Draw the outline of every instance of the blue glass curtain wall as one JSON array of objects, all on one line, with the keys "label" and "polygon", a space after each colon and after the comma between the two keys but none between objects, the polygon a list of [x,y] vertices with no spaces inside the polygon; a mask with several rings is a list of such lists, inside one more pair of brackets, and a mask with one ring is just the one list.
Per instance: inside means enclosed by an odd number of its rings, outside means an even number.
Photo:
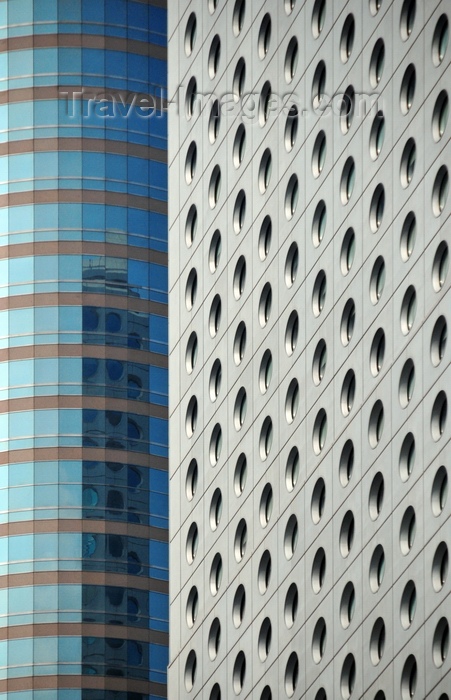
[{"label": "blue glass curtain wall", "polygon": [[9,40],[0,55],[0,297],[0,529],[0,627],[15,629],[0,641],[0,700],[158,700],[166,696],[168,621],[168,456],[167,181],[167,10],[158,3],[121,0],[12,0],[0,3],[0,39]]}]

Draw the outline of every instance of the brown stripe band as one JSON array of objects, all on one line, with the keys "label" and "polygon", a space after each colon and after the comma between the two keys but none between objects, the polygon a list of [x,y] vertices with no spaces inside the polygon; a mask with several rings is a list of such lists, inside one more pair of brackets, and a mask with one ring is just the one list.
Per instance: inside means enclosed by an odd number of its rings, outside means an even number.
[{"label": "brown stripe band", "polygon": [[107,256],[131,259],[168,266],[168,257],[167,253],[138,247],[118,245],[109,243],[97,243],[86,241],[41,241],[34,243],[23,243],[0,247],[0,259],[7,259],[19,257],[46,255],[90,255]]},{"label": "brown stripe band", "polygon": [[168,408],[154,404],[129,400],[118,399],[107,397],[63,395],[30,397],[0,401],[0,414],[16,411],[20,411],[54,409],[85,409],[118,411],[125,413],[132,413],[137,414],[143,417],[155,417],[164,419],[168,419]]},{"label": "brown stripe band", "polygon": [[48,571],[46,572],[31,572],[16,574],[11,574],[4,576],[0,576],[0,589],[9,588],[38,585],[60,585],[67,584],[90,585],[104,586],[106,585],[127,588],[127,587],[147,591],[151,590],[156,592],[169,593],[169,583],[160,579],[150,579],[146,577],[103,572],[71,571]]},{"label": "brown stripe band", "polygon": [[104,344],[95,345],[89,344],[82,345],[74,344],[50,344],[48,345],[31,345],[17,346],[6,349],[0,349],[0,362],[27,359],[62,357],[85,357],[103,359],[116,359],[120,361],[126,361],[146,364],[162,368],[168,368],[168,357],[164,354],[158,354],[142,350],[134,350],[124,347],[107,345],[107,349]]},{"label": "brown stripe band", "polygon": [[166,317],[168,316],[168,308],[166,304],[159,303],[146,300],[129,297],[122,297],[118,295],[88,294],[86,293],[50,293],[46,294],[34,294],[13,296],[0,298],[0,310],[33,307],[76,305],[99,306],[99,302],[102,302],[102,306],[120,309],[127,309],[138,312],[151,313]]},{"label": "brown stripe band", "polygon": [[154,643],[167,645],[169,637],[167,633],[140,628],[124,627],[120,625],[106,625],[98,623],[51,623],[39,624],[16,625],[0,628],[0,640],[23,639],[31,637],[64,636],[88,636],[105,638],[110,637],[128,640],[126,639],[136,640],[145,643]]},{"label": "brown stripe band", "polygon": [[76,138],[40,138],[36,139],[19,140],[17,141],[12,140],[6,143],[0,144],[0,156],[35,152],[50,151],[67,151],[105,153],[110,153],[138,157],[163,163],[167,163],[167,151],[133,143],[102,139]]},{"label": "brown stripe band", "polygon": [[[114,97],[118,103],[132,104],[136,95],[146,97],[146,91],[138,93],[131,91],[105,88],[105,85],[101,86],[91,86],[84,88],[80,86],[69,85],[71,86],[61,85],[59,86],[45,86],[22,88],[0,91],[0,104],[16,103],[40,100],[55,100],[60,99],[65,101],[74,99],[78,100],[82,92],[85,100],[95,96],[99,97],[108,95]],[[168,109],[168,103],[164,91],[161,91],[158,87],[155,94],[155,86],[149,85],[149,94],[153,96],[155,106],[156,114],[160,114]]]},{"label": "brown stripe band", "polygon": [[91,689],[141,693],[147,695],[152,693],[165,698],[165,692],[166,685],[153,682],[149,682],[116,677],[109,677],[86,675],[63,675],[45,676],[37,675],[23,678],[13,678],[0,681],[0,692],[9,693],[21,690],[56,689],[63,689],[82,688]]},{"label": "brown stripe band", "polygon": [[69,203],[73,202],[78,203],[94,203],[116,205],[160,213],[166,215],[168,211],[167,201],[157,200],[141,196],[95,190],[68,190],[39,190],[0,195],[0,207],[18,206],[23,204],[54,203],[62,202]]},{"label": "brown stripe band", "polygon": [[[30,33],[30,35],[10,38],[0,40],[0,53],[28,49],[62,47],[75,47],[117,51],[142,55],[162,60],[167,60],[167,47],[145,41],[135,40],[111,36],[82,33],[35,34]],[[29,29],[32,32],[32,24]]]},{"label": "brown stripe band", "polygon": [[164,457],[125,451],[119,453],[118,451],[109,449],[72,447],[47,447],[43,448],[32,448],[0,453],[0,465],[17,464],[27,462],[33,462],[67,460],[87,461],[113,462],[134,465],[144,468],[149,467],[167,472],[168,468],[168,459]]},{"label": "brown stripe band", "polygon": [[111,520],[79,519],[51,519],[47,520],[31,520],[0,524],[0,537],[26,534],[49,533],[82,533],[113,534],[125,537],[148,539],[156,540],[164,542],[168,542],[168,533],[166,529],[132,523]]}]

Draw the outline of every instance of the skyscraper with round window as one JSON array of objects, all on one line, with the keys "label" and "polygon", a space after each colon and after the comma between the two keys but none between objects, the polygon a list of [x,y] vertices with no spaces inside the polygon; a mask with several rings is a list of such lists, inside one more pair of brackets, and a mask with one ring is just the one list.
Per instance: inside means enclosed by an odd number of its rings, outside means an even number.
[{"label": "skyscraper with round window", "polygon": [[171,698],[306,700],[447,700],[451,697],[450,596],[451,499],[448,492],[451,464],[450,381],[450,167],[450,0],[276,0],[195,0],[169,6],[170,192],[169,235],[174,244],[170,256],[171,573],[169,694]]},{"label": "skyscraper with round window", "polygon": [[168,627],[167,344],[166,11],[164,2],[135,0],[13,0],[0,3],[0,621],[0,698],[15,700],[148,700],[166,697]]}]

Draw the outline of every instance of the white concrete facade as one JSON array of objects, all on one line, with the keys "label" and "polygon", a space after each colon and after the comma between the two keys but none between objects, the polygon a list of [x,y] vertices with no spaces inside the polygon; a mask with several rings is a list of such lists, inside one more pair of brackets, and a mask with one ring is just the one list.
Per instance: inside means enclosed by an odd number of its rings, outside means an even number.
[{"label": "white concrete facade", "polygon": [[333,0],[194,0],[169,3],[170,185],[170,587],[171,591],[169,697],[211,700],[241,698],[310,700],[420,698],[447,700],[451,697],[450,610],[451,497],[447,493],[451,463],[450,372],[451,341],[446,339],[451,317],[449,260],[451,199],[448,195],[451,157],[448,105],[451,91],[450,0]]}]

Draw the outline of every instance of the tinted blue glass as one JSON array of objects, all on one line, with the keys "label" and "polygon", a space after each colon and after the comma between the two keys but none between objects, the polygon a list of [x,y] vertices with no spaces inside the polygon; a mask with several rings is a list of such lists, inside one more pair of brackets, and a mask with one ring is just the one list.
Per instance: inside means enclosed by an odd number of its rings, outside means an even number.
[{"label": "tinted blue glass", "polygon": [[[38,100],[34,102],[34,120],[35,126],[39,126],[56,125],[58,122],[58,102],[51,100]],[[28,103],[20,103],[24,105]]]},{"label": "tinted blue glass", "polygon": [[[35,380],[36,384],[54,384],[58,382],[59,378],[59,372],[61,375],[61,366],[62,360],[57,360],[48,358],[50,359],[39,359],[35,360]],[[72,365],[76,363],[75,358],[68,358]],[[73,378],[75,375],[75,366],[73,366],[71,374]]]},{"label": "tinted blue glass", "polygon": [[100,51],[93,49],[84,49],[82,53],[82,67],[83,73],[87,74],[96,75],[104,75],[105,71],[105,60],[104,53]]},{"label": "tinted blue glass", "polygon": [[70,0],[58,0],[58,21],[73,21],[77,22],[81,21],[81,3],[75,3]]},{"label": "tinted blue glass", "polygon": [[156,296],[155,300],[161,301],[165,301],[165,296],[167,288],[167,269],[165,266],[153,264],[150,264],[150,287],[158,292],[164,293]]},{"label": "tinted blue glass", "polygon": [[110,312],[106,314],[105,321],[105,328],[108,332],[112,333],[116,333],[120,331],[122,326],[122,322],[120,314],[115,312]]},{"label": "tinted blue glass", "polygon": [[24,385],[32,385],[34,382],[34,360],[26,360],[9,363],[9,382],[11,386]]},{"label": "tinted blue glass", "polygon": [[103,229],[105,226],[105,208],[99,205],[87,204],[83,204],[83,226],[87,228],[96,228]]},{"label": "tinted blue glass", "polygon": [[16,284],[28,281],[33,278],[33,274],[34,262],[32,257],[26,257],[21,259],[11,260],[9,262],[9,284]]},{"label": "tinted blue glass", "polygon": [[95,376],[97,372],[99,363],[98,359],[90,358],[83,358],[82,364],[83,378],[85,380],[89,379]]},{"label": "tinted blue glass", "polygon": [[150,31],[157,32],[165,36],[167,31],[167,13],[166,9],[149,6],[149,27]]},{"label": "tinted blue glass", "polygon": [[45,229],[58,228],[58,204],[48,204],[46,205],[35,205],[35,225],[37,229]]},{"label": "tinted blue glass", "polygon": [[60,280],[77,280],[81,279],[82,275],[82,259],[78,256],[59,256],[58,261],[58,274]]},{"label": "tinted blue glass", "polygon": [[167,67],[166,62],[158,59],[151,58],[149,61],[149,73],[151,77],[151,84],[158,85],[162,86],[166,85],[167,79]]},{"label": "tinted blue glass", "polygon": [[109,378],[113,381],[117,381],[123,376],[124,370],[124,364],[117,360],[106,360],[106,368]]},{"label": "tinted blue glass", "polygon": [[147,28],[149,11],[148,7],[138,2],[134,2],[130,1],[128,5],[127,24],[129,28],[132,27],[137,28],[143,30]]},{"label": "tinted blue glass", "polygon": [[[82,178],[82,154],[78,152],[59,153],[59,164],[58,173],[60,177],[67,177]],[[60,206],[60,214],[64,217],[63,213]],[[65,221],[68,221],[67,217]]]},{"label": "tinted blue glass", "polygon": [[26,102],[24,103],[13,103],[9,105],[9,123],[14,130],[33,125],[33,102]]},{"label": "tinted blue glass", "polygon": [[58,411],[56,410],[46,410],[44,411],[36,411],[35,414],[34,427],[37,435],[58,435],[59,428]]},{"label": "tinted blue glass", "polygon": [[[128,66],[129,74],[135,76],[140,76],[144,79],[147,79],[149,69],[147,57],[137,54],[130,54],[128,58]],[[155,100],[151,97],[145,99],[144,95],[137,98],[134,108],[129,111],[138,119],[142,119],[145,118],[150,119],[150,115],[155,113]],[[147,130],[146,126],[143,123],[142,128]]]},{"label": "tinted blue glass", "polygon": [[163,190],[167,190],[167,166],[162,163],[158,163],[155,161],[150,161],[150,165],[149,180],[151,186]]},{"label": "tinted blue glass", "polygon": [[33,0],[23,0],[23,2],[10,2],[8,8],[8,24],[31,23],[33,20]]},{"label": "tinted blue glass", "polygon": [[106,22],[113,24],[125,25],[127,16],[126,11],[126,4],[125,0],[110,0],[106,5]]},{"label": "tinted blue glass", "polygon": [[104,2],[98,2],[94,3],[90,0],[83,0],[82,5],[82,17],[84,22],[96,22],[103,23],[104,21]]},{"label": "tinted blue glass", "polygon": [[[8,158],[8,176],[10,181],[29,178],[33,176],[33,154],[20,154]],[[2,166],[6,165],[6,158],[1,158]]]},{"label": "tinted blue glass", "polygon": [[57,73],[58,69],[58,49],[54,48],[41,48],[35,50],[33,58],[34,62],[34,70],[35,74],[44,74]]},{"label": "tinted blue glass", "polygon": [[19,334],[24,334],[33,332],[33,308],[27,308],[25,309],[18,309],[11,312],[9,320],[10,324],[9,331],[11,335]]},{"label": "tinted blue glass", "polygon": [[[61,203],[59,206],[59,224],[60,228],[66,227],[75,228],[82,228],[82,211],[80,205],[75,204]],[[75,167],[80,169],[81,173],[81,154],[74,154],[75,160]]]},{"label": "tinted blue glass", "polygon": [[16,207],[10,210],[10,220],[13,224],[13,230],[32,230],[34,223],[34,210],[33,206],[27,205],[28,206]]},{"label": "tinted blue glass", "polygon": [[[24,436],[29,436],[33,435],[34,421],[34,416],[32,412],[21,412],[19,413],[13,412],[9,414],[9,435],[11,439]],[[2,434],[7,434],[7,432]]]},{"label": "tinted blue glass", "polygon": [[166,420],[152,417],[149,419],[150,435],[151,443],[150,452],[157,455],[166,456],[168,452],[167,448],[168,442],[168,424]]},{"label": "tinted blue glass", "polygon": [[[81,255],[57,255],[53,246],[29,268],[26,258],[11,264],[11,283],[17,285],[10,293],[42,292],[40,308],[0,312],[0,324],[12,333],[11,346],[35,343],[90,343],[149,349],[150,315],[117,309],[103,310],[100,297],[94,325],[81,306],[45,307],[45,294],[55,291],[81,292],[82,262]],[[10,520],[81,517],[82,491],[93,494],[82,516],[107,518],[150,524],[149,472],[141,467],[123,466],[116,471],[101,462],[89,469],[78,462],[14,466],[13,477],[18,484],[11,492],[8,507],[16,510]],[[0,230],[6,244],[56,240],[106,242],[166,250],[166,217],[156,216],[163,225],[149,225],[154,215],[136,210],[135,225],[126,207],[62,202],[58,204],[24,205],[1,213]],[[81,446],[82,429],[88,446],[121,450],[127,448],[146,453],[152,450],[148,437],[160,441],[166,428],[141,415],[129,415],[115,411],[93,411],[88,424],[77,409],[27,411],[0,417],[0,441],[10,432],[14,449],[25,447]],[[103,138],[108,125],[108,138],[165,148],[165,130],[135,109],[127,120],[117,110],[110,121],[98,112],[84,121],[79,114],[72,118],[63,99],[13,105],[8,121],[6,113],[2,124],[13,129],[8,135],[11,139],[71,137]],[[87,32],[147,40],[146,31],[159,32],[159,13],[146,3],[129,1],[35,0],[35,31],[41,33],[78,33],[81,19],[92,24],[83,28]],[[11,191],[39,189],[104,189],[105,157],[89,153],[86,158],[71,150],[46,155],[38,145],[34,162],[11,158],[12,176],[21,175]],[[105,51],[64,47],[35,49],[33,58],[35,79],[28,70],[33,52],[20,51],[11,59],[18,78],[14,87],[58,85],[58,72],[68,72],[62,85],[86,83],[77,74],[83,65],[96,87],[104,84]],[[63,394],[81,386],[82,360],[71,357],[48,360],[39,347],[40,358],[10,363],[22,368],[15,389]],[[125,252],[114,257],[88,256],[84,269],[85,291],[125,295],[135,281]],[[57,653],[55,637],[47,645],[39,638],[32,655],[14,675],[81,672],[81,638],[66,639],[69,649]],[[115,391],[109,395],[125,398],[130,390],[139,401],[149,386],[148,368],[133,362],[116,372],[116,364],[99,361],[89,388],[96,392]],[[123,597],[120,605],[106,608],[105,598],[88,609],[97,623],[137,625],[167,632],[167,620],[159,619],[150,626],[144,590]],[[148,160],[117,155],[109,160],[110,191],[131,192],[144,196],[158,196],[149,192]],[[72,599],[53,586],[36,588],[34,604],[40,616],[25,622],[56,622],[54,608],[60,607],[61,622],[80,622],[81,587]],[[149,62],[145,57],[113,51],[108,54],[108,74],[118,78],[110,84],[125,90],[148,89]],[[104,565],[105,552],[114,555],[105,537],[89,562],[96,569],[149,575],[145,541],[131,552],[124,537],[123,554]],[[77,556],[77,540],[61,538],[58,553],[69,560],[55,561],[55,539],[38,541],[35,554],[53,553],[36,564],[27,561],[14,571],[81,569],[81,563],[68,559]],[[131,700],[125,692],[65,690],[27,692],[16,700],[114,700]],[[140,665],[147,679],[148,647],[130,642],[117,649],[111,644],[111,668]],[[106,644],[97,639],[89,648],[101,650],[100,657],[88,661],[95,674],[105,674]],[[139,271],[145,284],[132,292],[132,297],[149,297],[149,266]],[[168,510],[162,498],[152,509],[155,524],[158,528]],[[30,12],[31,0],[8,3],[17,12]],[[163,380],[154,375],[151,390],[160,397]],[[105,28],[94,23],[103,21],[105,10],[109,21],[122,24]],[[76,649],[75,666],[64,665]],[[165,343],[156,338],[154,350],[160,352]],[[33,659],[49,666],[32,669]],[[134,84],[124,78],[127,69],[133,77]],[[149,700],[148,696],[138,694],[132,700]],[[167,320],[163,320],[162,333],[166,337]],[[0,284],[9,281],[7,269]],[[156,441],[157,451],[168,447]],[[58,9],[61,26],[54,24]],[[84,373],[90,357],[83,358]],[[162,182],[156,175],[155,185],[158,189]],[[151,282],[153,292],[163,291]],[[21,614],[30,614],[25,603]],[[7,4],[0,2],[0,16]],[[6,231],[15,232],[8,242]],[[32,601],[31,586],[26,600]],[[32,184],[33,175],[41,179]],[[67,125],[57,130],[58,122]]]},{"label": "tinted blue glass", "polygon": [[80,49],[70,49],[64,48],[59,50],[59,62],[58,67],[60,73],[81,73],[81,65],[82,61],[81,56],[82,53]]},{"label": "tinted blue glass", "polygon": [[[166,675],[166,671],[168,664],[168,648],[162,645],[154,644],[150,644],[149,647],[150,654],[149,665],[151,669],[160,672],[159,682],[161,682]],[[152,670],[151,672],[151,678],[152,676]]]},{"label": "tinted blue glass", "polygon": [[[59,411],[59,432],[64,435],[72,435],[80,434],[82,429],[82,415],[80,411],[73,409],[65,409]],[[45,414],[45,411],[41,412]]]},{"label": "tinted blue glass", "polygon": [[[8,53],[8,64],[9,74],[11,77],[18,76],[27,75],[31,76],[33,72],[33,50],[22,50],[20,51],[13,51]],[[7,75],[6,71],[3,75]]]},{"label": "tinted blue glass", "polygon": [[34,13],[34,22],[42,22],[55,21],[57,18],[57,6],[58,0],[46,0],[45,4],[44,2],[35,2]]},{"label": "tinted blue glass", "polygon": [[107,75],[112,76],[122,76],[127,74],[127,55],[125,52],[115,51],[108,51],[108,49],[105,53],[105,71]]},{"label": "tinted blue glass", "polygon": [[149,265],[143,261],[129,260],[128,270],[129,278],[131,283],[135,287],[149,287]]},{"label": "tinted blue glass", "polygon": [[134,158],[132,157],[128,159],[128,172],[127,176],[129,181],[141,183],[145,183],[148,181],[149,167],[149,162],[142,158]]},{"label": "tinted blue glass", "polygon": [[34,318],[35,332],[42,332],[57,331],[59,323],[58,322],[58,307],[36,307],[34,313]]},{"label": "tinted blue glass", "polygon": [[105,178],[105,156],[104,154],[84,152],[83,155],[83,174],[85,177],[96,178]]},{"label": "tinted blue glass", "polygon": [[83,307],[83,329],[89,331],[93,331],[98,330],[100,320],[98,310],[94,307]]},{"label": "tinted blue glass", "polygon": [[58,280],[58,264],[59,260],[57,256],[36,256],[34,259],[34,278],[36,281],[47,280]]},{"label": "tinted blue glass", "polygon": [[58,152],[38,152],[34,154],[35,170],[35,177],[43,178],[44,177],[57,177],[58,173]]}]

